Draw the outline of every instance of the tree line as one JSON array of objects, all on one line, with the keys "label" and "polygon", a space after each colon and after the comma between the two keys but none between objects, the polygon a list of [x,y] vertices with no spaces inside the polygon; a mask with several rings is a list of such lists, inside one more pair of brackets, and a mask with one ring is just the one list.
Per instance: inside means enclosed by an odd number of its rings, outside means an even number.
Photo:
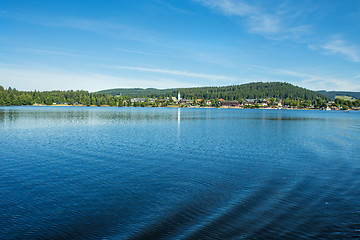
[{"label": "tree line", "polygon": [[[20,91],[10,87],[6,89],[0,85],[0,106],[13,106],[32,105],[37,104],[42,105],[65,104],[63,105],[108,106],[133,106],[137,107],[152,106],[166,106],[175,104],[172,99],[180,90],[182,99],[200,99],[202,100],[191,105],[212,106],[216,107],[220,106],[219,99],[242,101],[245,99],[269,99],[271,106],[278,102],[282,102],[282,105],[302,108],[306,108],[311,106],[317,108],[323,108],[327,106],[328,98],[318,93],[286,83],[251,83],[242,85],[222,87],[185,88],[179,89],[167,89],[163,90],[155,89],[146,89],[145,93],[143,89],[126,89],[133,94],[125,95],[115,95],[116,89],[112,90],[113,95],[109,94],[105,91],[93,93],[87,91],[79,90],[75,91],[71,90],[67,91]],[[348,109],[354,107],[360,107],[360,100],[350,101],[339,99],[335,99],[334,105],[341,107],[343,109]],[[140,97],[145,97],[145,102],[134,102],[130,101],[133,96]],[[151,103],[149,102],[149,97],[157,100]],[[204,100],[212,100],[210,105]],[[142,91],[141,95],[137,95],[137,91]],[[253,107],[258,107],[255,103]]]},{"label": "tree line", "polygon": [[354,100],[356,101],[345,100],[337,98],[334,101],[334,105],[340,107],[345,110],[353,108],[353,107],[358,108],[360,107],[360,99]]},{"label": "tree line", "polygon": [[270,82],[266,83],[260,82],[255,83],[251,83],[239,85],[216,87],[204,87],[188,88],[166,89],[161,90],[152,88],[144,89],[137,88],[125,89],[111,89],[98,92],[112,95],[140,97],[162,98],[176,96],[179,90],[183,99],[214,99],[235,100],[239,101],[243,99],[259,99],[274,98],[296,100],[314,100],[318,98],[329,100],[329,98],[317,92],[282,82]]},{"label": "tree line", "polygon": [[36,104],[43,105],[64,104],[69,105],[84,105],[88,106],[95,105],[100,106],[102,105],[117,106],[122,103],[123,103],[124,99],[119,97],[115,97],[108,94],[94,93],[90,93],[87,91],[80,90],[76,91],[71,90],[67,91],[19,91],[10,87],[8,89],[4,89],[4,87],[0,86],[0,106],[13,106],[32,105]]}]

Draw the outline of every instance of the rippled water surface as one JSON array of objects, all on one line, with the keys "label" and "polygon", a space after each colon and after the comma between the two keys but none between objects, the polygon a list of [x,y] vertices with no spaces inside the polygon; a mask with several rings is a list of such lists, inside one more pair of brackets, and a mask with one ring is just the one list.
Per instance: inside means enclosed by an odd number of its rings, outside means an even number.
[{"label": "rippled water surface", "polygon": [[147,108],[40,107],[2,107],[0,114],[0,239],[335,239],[360,238],[360,112],[261,110]]}]

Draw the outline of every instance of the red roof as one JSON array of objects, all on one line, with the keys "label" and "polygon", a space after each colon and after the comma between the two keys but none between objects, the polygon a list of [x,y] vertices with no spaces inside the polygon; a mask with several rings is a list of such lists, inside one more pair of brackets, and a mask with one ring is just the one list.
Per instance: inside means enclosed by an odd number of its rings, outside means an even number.
[{"label": "red roof", "polygon": [[219,101],[219,102],[226,101],[224,99],[220,98]]}]

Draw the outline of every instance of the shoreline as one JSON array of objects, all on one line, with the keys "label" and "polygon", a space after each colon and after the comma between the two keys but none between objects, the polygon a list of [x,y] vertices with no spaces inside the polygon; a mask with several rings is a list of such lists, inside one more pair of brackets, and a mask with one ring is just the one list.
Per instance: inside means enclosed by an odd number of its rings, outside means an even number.
[{"label": "shoreline", "polygon": [[9,106],[0,106],[1,107],[104,107],[125,108],[179,108],[200,109],[240,109],[238,110],[247,109],[269,110],[302,110],[309,111],[313,110],[337,112],[342,111],[342,112],[355,111],[360,111],[355,109],[339,110],[329,110],[310,108],[275,108],[270,107],[264,108],[254,108],[232,107],[211,107],[189,106],[166,106],[162,107],[146,106],[142,107],[126,106],[120,107],[116,106],[104,105],[99,106],[95,105],[90,105],[90,106],[79,104],[75,105],[59,104],[50,105],[40,104],[36,104],[32,105],[25,105],[17,106],[19,105]]}]

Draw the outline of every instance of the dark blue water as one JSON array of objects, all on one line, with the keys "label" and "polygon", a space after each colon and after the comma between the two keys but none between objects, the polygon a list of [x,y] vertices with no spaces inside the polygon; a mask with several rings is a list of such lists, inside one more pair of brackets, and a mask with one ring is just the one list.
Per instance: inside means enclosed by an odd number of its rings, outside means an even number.
[{"label": "dark blue water", "polygon": [[142,108],[33,107],[0,107],[0,239],[337,239],[360,238],[360,112],[261,110]]}]

